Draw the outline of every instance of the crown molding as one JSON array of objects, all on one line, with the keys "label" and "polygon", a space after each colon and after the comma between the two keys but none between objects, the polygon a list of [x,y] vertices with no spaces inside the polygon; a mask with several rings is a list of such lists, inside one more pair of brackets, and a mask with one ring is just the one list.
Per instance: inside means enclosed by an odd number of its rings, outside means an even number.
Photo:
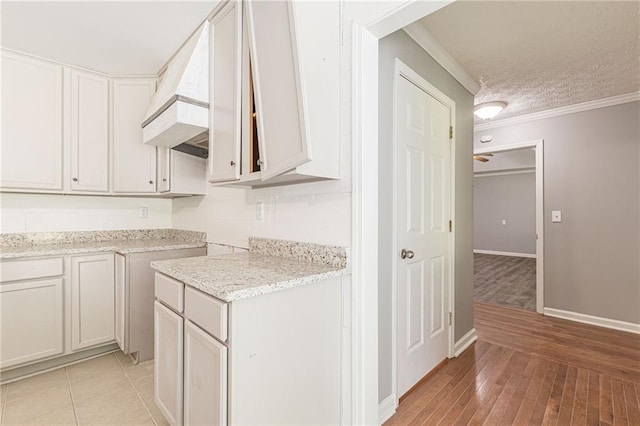
[{"label": "crown molding", "polygon": [[480,85],[457,63],[420,22],[415,22],[403,28],[404,32],[411,38],[439,64],[472,94],[476,95],[480,89]]},{"label": "crown molding", "polygon": [[633,92],[626,94],[604,98],[547,110],[494,121],[491,122],[474,125],[474,132],[482,131],[519,124],[537,120],[585,111],[612,106],[633,102],[640,101],[640,92]]}]

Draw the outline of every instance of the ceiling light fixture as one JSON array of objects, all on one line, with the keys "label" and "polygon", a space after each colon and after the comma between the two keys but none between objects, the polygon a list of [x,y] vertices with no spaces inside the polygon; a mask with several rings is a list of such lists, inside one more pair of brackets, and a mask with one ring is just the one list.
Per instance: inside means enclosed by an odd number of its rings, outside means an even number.
[{"label": "ceiling light fixture", "polygon": [[489,120],[493,118],[503,110],[507,105],[507,103],[502,101],[495,101],[493,102],[488,102],[477,105],[474,109],[474,114],[478,117],[484,120]]}]

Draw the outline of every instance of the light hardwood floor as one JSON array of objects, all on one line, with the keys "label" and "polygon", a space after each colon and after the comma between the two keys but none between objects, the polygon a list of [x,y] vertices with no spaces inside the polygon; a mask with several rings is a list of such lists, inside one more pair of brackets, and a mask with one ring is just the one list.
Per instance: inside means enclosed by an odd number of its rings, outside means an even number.
[{"label": "light hardwood floor", "polygon": [[429,425],[530,425],[640,425],[640,336],[549,317],[486,303],[475,303],[475,326],[480,339],[460,356],[443,364],[402,400],[396,414],[385,424],[392,425],[424,424]]},{"label": "light hardwood floor", "polygon": [[142,363],[136,366],[121,352],[116,352],[63,368],[4,385],[0,389],[0,411],[2,425],[87,425],[92,424],[115,425],[168,425],[153,401],[153,361]]},{"label": "light hardwood floor", "polygon": [[536,311],[536,259],[519,257],[493,255],[474,253],[474,300],[524,309],[534,312]]}]

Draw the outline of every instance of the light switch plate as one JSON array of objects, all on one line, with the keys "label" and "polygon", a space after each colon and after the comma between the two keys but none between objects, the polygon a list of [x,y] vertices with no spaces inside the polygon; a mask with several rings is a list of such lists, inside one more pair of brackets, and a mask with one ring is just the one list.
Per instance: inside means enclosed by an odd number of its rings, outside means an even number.
[{"label": "light switch plate", "polygon": [[562,222],[561,215],[561,211],[552,211],[552,220],[550,220],[554,223],[558,223]]}]

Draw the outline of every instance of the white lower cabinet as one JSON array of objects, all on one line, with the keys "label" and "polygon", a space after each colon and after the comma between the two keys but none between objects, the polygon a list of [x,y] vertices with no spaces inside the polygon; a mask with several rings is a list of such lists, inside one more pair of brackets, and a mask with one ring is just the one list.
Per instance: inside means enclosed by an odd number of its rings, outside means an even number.
[{"label": "white lower cabinet", "polygon": [[226,417],[227,411],[227,347],[216,340],[190,321],[186,320],[185,324],[184,345],[184,425],[221,425],[227,423]]},{"label": "white lower cabinet", "polygon": [[71,342],[72,350],[79,350],[115,340],[115,294],[114,253],[107,254],[71,256]]},{"label": "white lower cabinet", "polygon": [[154,363],[154,390],[155,402],[169,422],[173,425],[183,425],[183,351],[184,319],[173,311],[156,301],[154,307],[154,322],[155,326],[154,337],[155,346]]},{"label": "white lower cabinet", "polygon": [[63,317],[63,277],[4,283],[0,283],[0,349],[0,370],[17,365],[61,354],[64,350],[63,345],[64,328]]},{"label": "white lower cabinet", "polygon": [[341,379],[342,360],[342,277],[334,278],[294,288],[227,303],[162,274],[156,273],[155,328],[155,401],[171,425],[282,424],[340,424],[343,389]]}]

